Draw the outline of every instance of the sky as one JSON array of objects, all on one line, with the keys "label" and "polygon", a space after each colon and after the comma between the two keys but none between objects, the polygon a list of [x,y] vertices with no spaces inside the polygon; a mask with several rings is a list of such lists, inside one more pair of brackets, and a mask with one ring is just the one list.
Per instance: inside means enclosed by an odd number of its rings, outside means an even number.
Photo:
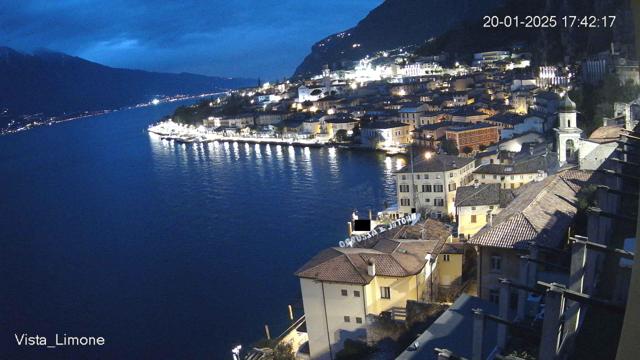
[{"label": "sky", "polygon": [[329,35],[352,27],[383,0],[168,0],[158,1],[124,0],[0,0],[0,45],[28,52],[41,48],[67,53],[110,66],[168,72],[188,72],[209,75],[260,78],[270,80],[292,75],[296,67],[310,51],[312,44]]}]

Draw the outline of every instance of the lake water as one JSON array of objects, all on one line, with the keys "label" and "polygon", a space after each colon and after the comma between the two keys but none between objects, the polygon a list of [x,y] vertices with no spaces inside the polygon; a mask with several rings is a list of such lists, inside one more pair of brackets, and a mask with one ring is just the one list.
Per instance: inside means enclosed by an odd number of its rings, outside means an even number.
[{"label": "lake water", "polygon": [[[40,128],[0,138],[0,359],[84,358],[151,359],[231,359],[231,348],[240,343],[246,347],[264,335],[263,324],[269,324],[274,337],[288,325],[287,304],[300,305],[299,283],[292,273],[315,253],[344,239],[352,208],[380,210],[385,201],[394,202],[393,172],[399,164],[383,155],[326,148],[318,149],[221,143],[174,145],[147,134],[146,126],[174,110],[176,103],[125,111]],[[74,336],[104,336],[107,344],[100,348],[65,348],[17,347],[14,334],[45,335],[51,345],[56,333]],[[296,318],[303,312],[296,308]]]}]

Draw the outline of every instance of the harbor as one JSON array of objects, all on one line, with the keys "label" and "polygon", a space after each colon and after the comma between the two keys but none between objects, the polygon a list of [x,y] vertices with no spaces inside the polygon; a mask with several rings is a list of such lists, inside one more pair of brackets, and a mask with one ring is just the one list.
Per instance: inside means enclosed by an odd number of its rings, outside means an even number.
[{"label": "harbor", "polygon": [[148,132],[160,137],[161,140],[172,141],[181,144],[219,142],[229,142],[253,144],[276,145],[280,145],[306,147],[325,147],[329,146],[353,150],[380,151],[390,155],[401,155],[405,154],[407,150],[402,147],[387,147],[376,149],[357,144],[343,143],[337,143],[327,138],[318,137],[314,138],[308,138],[288,136],[289,137],[263,136],[247,133],[240,135],[230,135],[226,133],[215,132],[203,126],[198,127],[177,123],[169,120],[149,125]]}]

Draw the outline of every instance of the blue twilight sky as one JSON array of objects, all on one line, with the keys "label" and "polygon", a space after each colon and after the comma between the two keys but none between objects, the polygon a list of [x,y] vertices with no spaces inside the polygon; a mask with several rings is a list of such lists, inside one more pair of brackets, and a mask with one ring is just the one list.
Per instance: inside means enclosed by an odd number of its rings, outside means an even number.
[{"label": "blue twilight sky", "polygon": [[210,75],[260,77],[267,80],[291,75],[315,42],[326,36],[353,26],[383,0],[165,0],[161,1],[139,0],[0,0],[0,46],[6,46],[25,51],[41,48],[64,52],[111,66],[170,72],[190,72]]}]

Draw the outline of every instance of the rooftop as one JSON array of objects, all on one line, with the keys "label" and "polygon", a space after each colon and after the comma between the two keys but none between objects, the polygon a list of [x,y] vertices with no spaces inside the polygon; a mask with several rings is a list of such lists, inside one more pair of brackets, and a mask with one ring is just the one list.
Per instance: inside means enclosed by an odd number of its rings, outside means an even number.
[{"label": "rooftop", "polygon": [[397,121],[376,121],[364,125],[363,128],[378,129],[386,129],[402,127],[408,126],[410,125]]},{"label": "rooftop", "polygon": [[515,196],[514,190],[508,189],[501,189],[501,183],[495,183],[493,184],[480,184],[477,186],[465,186],[457,188],[455,203],[457,207],[464,206],[498,205],[503,208],[507,206]]},{"label": "rooftop", "polygon": [[[422,159],[419,161],[414,163],[413,168],[413,172],[440,172],[453,170],[461,168],[476,160],[472,158],[466,157],[460,157],[452,155],[439,154],[427,159]],[[406,165],[396,173],[410,173],[412,170],[410,165]]]},{"label": "rooftop", "polygon": [[[437,358],[434,348],[448,349],[457,355],[468,359],[472,359],[472,341],[473,337],[474,309],[481,308],[487,314],[498,315],[498,309],[496,305],[476,297],[463,294],[430,326],[413,342],[419,344],[417,349],[410,347],[399,355],[395,360],[423,359],[436,360]],[[483,348],[488,352],[496,346],[497,332],[497,323],[488,320],[485,325],[484,344]]]},{"label": "rooftop", "polygon": [[428,219],[415,225],[407,225],[390,231],[386,231],[368,241],[369,246],[364,247],[333,247],[320,252],[298,270],[294,274],[299,277],[332,282],[367,285],[373,278],[367,273],[367,265],[369,261],[374,261],[376,268],[376,275],[395,277],[404,277],[417,274],[425,267],[427,254],[437,255],[450,235],[449,230],[442,223],[432,219]]},{"label": "rooftop", "polygon": [[539,171],[547,171],[549,163],[548,162],[546,156],[537,156],[511,164],[486,164],[479,167],[473,173],[480,174],[511,175],[514,174],[529,174],[536,173]]},{"label": "rooftop", "polygon": [[558,247],[566,237],[567,230],[572,223],[577,211],[577,194],[583,186],[594,181],[593,172],[577,170],[568,170],[548,177],[544,181],[528,183],[517,190],[516,197],[509,205],[493,218],[492,226],[488,225],[484,227],[467,242],[476,245],[504,248],[526,249],[530,240],[545,246]]}]

